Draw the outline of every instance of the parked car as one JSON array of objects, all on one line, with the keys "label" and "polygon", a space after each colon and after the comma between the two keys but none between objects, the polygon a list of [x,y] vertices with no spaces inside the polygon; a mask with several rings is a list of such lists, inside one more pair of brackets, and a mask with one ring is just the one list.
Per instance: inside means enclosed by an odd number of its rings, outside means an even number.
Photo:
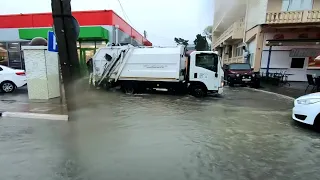
[{"label": "parked car", "polygon": [[302,96],[298,98],[294,101],[294,107],[292,113],[292,118],[296,121],[307,124],[316,126],[316,128],[320,129],[320,92],[316,93],[314,93]]},{"label": "parked car", "polygon": [[13,92],[16,88],[19,88],[26,85],[27,83],[26,75],[24,70],[13,69],[2,65],[0,65],[0,89],[2,92],[9,93]]},{"label": "parked car", "polygon": [[229,86],[234,86],[235,84],[246,85],[250,85],[250,86],[258,88],[260,85],[260,76],[261,75],[254,73],[253,69],[251,69],[251,65],[247,63],[232,63],[228,65],[225,65],[225,76]]}]

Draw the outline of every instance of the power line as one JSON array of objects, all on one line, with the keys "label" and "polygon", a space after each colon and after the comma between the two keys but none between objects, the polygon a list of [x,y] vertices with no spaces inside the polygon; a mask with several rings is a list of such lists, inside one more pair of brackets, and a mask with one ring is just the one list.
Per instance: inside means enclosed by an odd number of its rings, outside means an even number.
[{"label": "power line", "polygon": [[120,0],[117,0],[119,4],[124,15],[124,17],[133,27],[133,24],[130,20],[125,11]]},{"label": "power line", "polygon": [[[134,27],[135,27],[131,21],[130,20],[127,14],[124,9],[120,0],[117,0],[121,8],[123,15],[124,13],[124,18]],[[161,37],[160,38],[169,40],[171,38],[161,36],[151,33],[147,31],[147,33],[153,35],[157,37]],[[140,31],[143,32],[145,31]]]}]

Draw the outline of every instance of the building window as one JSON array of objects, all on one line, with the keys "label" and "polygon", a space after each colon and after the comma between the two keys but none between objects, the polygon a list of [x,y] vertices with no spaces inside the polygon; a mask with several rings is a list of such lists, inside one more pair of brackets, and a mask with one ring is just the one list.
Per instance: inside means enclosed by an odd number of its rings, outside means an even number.
[{"label": "building window", "polygon": [[282,11],[293,11],[308,10],[312,10],[313,2],[313,0],[282,0]]},{"label": "building window", "polygon": [[236,48],[236,57],[244,55],[243,54],[243,50],[242,46],[240,46]]},{"label": "building window", "polygon": [[232,51],[233,53],[233,49],[232,46],[227,46],[228,49],[227,50],[228,58],[232,58],[232,54],[233,54]]},{"label": "building window", "polygon": [[299,69],[304,68],[304,66],[305,58],[292,58],[291,64],[290,68],[301,68]]}]

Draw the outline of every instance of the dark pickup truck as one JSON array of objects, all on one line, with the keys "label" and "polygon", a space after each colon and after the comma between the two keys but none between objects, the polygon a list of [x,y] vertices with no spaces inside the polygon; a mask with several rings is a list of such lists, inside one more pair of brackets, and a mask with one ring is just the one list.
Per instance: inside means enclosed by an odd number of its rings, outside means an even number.
[{"label": "dark pickup truck", "polygon": [[225,69],[225,76],[229,86],[233,86],[236,84],[244,85],[248,85],[252,87],[258,88],[260,85],[260,77],[259,73],[255,73],[251,68],[250,64],[246,63],[231,63],[233,64],[225,65],[224,71]]}]

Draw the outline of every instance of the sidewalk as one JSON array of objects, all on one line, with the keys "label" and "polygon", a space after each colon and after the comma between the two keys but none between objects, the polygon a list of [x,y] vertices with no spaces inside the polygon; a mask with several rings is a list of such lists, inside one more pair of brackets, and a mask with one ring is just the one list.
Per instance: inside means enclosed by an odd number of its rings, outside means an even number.
[{"label": "sidewalk", "polygon": [[63,102],[62,104],[60,98],[58,98],[47,100],[30,100],[28,99],[28,95],[27,88],[22,88],[24,89],[17,89],[15,92],[6,94],[4,93],[0,93],[0,111],[3,112],[26,112],[30,113],[49,114],[62,115],[66,115],[68,114],[67,107]]},{"label": "sidewalk", "polygon": [[[308,84],[306,83],[308,82],[290,82],[290,86],[286,85],[282,86],[277,86],[263,82],[261,82],[261,90],[269,91],[271,92],[280,94],[294,98],[297,98],[303,95],[305,95],[305,90]],[[311,87],[308,92],[306,93],[310,93],[311,89]]]}]

